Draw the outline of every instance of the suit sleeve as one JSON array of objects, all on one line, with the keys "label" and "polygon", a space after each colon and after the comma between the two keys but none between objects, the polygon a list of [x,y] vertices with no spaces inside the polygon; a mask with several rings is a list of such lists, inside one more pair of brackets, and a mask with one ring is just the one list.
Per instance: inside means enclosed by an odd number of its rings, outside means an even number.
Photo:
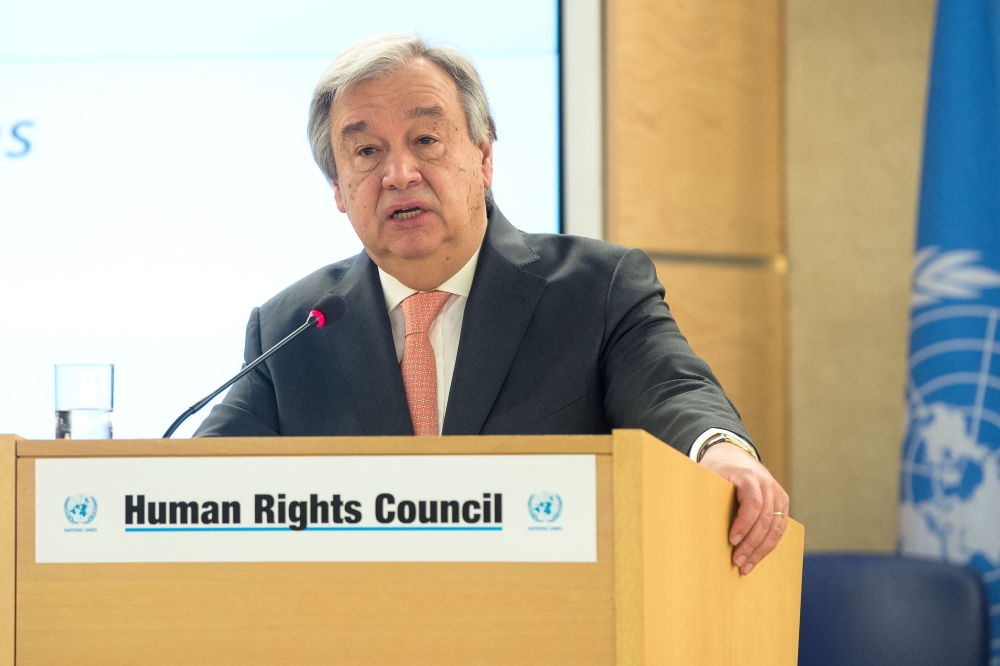
[{"label": "suit sleeve", "polygon": [[664,299],[664,289],[656,278],[655,266],[644,252],[634,249],[627,252],[618,263],[608,290],[602,366],[603,382],[606,390],[604,404],[606,417],[613,428],[641,428],[686,454],[698,436],[710,428],[723,428],[751,440],[736,411],[707,364],[695,354],[680,331]]},{"label": "suit sleeve", "polygon": [[[273,383],[265,362],[232,386],[222,402],[214,407],[209,415],[194,433],[194,437],[236,437],[277,436],[279,432],[277,402]],[[247,324],[244,367],[262,354],[259,315],[259,308],[254,308]]]}]

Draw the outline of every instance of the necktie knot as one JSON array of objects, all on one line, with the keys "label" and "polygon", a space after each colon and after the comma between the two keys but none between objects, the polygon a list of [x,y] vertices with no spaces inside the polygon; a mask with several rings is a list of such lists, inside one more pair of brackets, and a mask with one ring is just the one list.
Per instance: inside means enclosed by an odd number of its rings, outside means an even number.
[{"label": "necktie knot", "polygon": [[402,301],[401,305],[404,317],[405,327],[405,336],[409,337],[414,334],[427,335],[432,323],[450,296],[448,292],[437,290],[421,292],[413,294]]}]

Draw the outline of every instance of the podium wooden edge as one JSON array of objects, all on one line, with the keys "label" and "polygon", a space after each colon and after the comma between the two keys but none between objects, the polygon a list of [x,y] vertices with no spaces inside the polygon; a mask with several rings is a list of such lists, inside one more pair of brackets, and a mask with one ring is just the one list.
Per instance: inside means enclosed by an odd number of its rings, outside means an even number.
[{"label": "podium wooden edge", "polygon": [[0,666],[13,666],[15,659],[16,580],[16,498],[17,494],[16,471],[16,454],[19,438],[12,435],[0,435]]},{"label": "podium wooden edge", "polygon": [[642,512],[642,438],[645,433],[635,430],[616,430],[613,434],[613,489],[615,562],[614,567],[616,642],[616,666],[645,666],[645,644],[644,579]]},{"label": "podium wooden edge", "polygon": [[[748,576],[742,576],[732,564],[728,533],[736,507],[734,486],[642,430],[615,430],[613,434],[613,487],[615,556],[616,666],[644,666],[654,663],[766,664],[770,666],[796,666],[797,656],[804,526],[791,519],[779,546]],[[696,599],[699,582],[701,595],[714,598],[722,615],[708,613],[706,608],[678,608],[671,596]],[[684,540],[705,550],[693,560],[679,558],[690,549],[676,547]]]},{"label": "podium wooden edge", "polygon": [[414,438],[399,436],[371,437],[282,437],[279,441],[274,437],[135,440],[17,440],[17,453],[19,457],[45,458],[52,457],[217,456],[272,456],[345,455],[450,455],[473,454],[538,454],[541,442],[545,454],[612,454],[612,435],[553,435],[531,436],[487,435],[483,436],[447,436],[427,439],[433,443],[424,450],[414,446]]}]

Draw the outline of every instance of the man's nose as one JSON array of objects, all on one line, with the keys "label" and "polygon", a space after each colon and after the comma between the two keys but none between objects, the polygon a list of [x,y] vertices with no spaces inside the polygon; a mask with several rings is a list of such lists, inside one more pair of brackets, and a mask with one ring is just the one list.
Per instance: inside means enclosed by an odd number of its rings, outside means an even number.
[{"label": "man's nose", "polygon": [[422,178],[417,161],[411,152],[407,150],[400,150],[390,154],[390,158],[386,164],[386,169],[383,179],[383,189],[405,189],[420,183]]}]

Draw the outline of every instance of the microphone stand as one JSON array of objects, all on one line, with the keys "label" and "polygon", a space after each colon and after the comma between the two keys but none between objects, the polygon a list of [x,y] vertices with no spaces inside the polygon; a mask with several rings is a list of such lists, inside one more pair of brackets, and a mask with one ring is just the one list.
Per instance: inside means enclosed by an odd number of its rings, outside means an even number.
[{"label": "microphone stand", "polygon": [[311,312],[306,322],[252,362],[248,364],[237,374],[213,392],[190,407],[172,423],[162,437],[168,439],[184,421],[197,412],[223,391],[246,375],[271,356],[284,345],[303,332],[321,322],[321,318]]}]

